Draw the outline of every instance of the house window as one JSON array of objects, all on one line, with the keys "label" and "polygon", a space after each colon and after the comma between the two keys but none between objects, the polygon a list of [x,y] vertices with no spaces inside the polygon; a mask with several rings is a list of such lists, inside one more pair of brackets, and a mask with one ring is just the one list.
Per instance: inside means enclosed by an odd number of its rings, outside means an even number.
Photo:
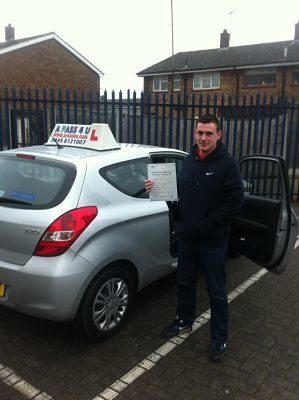
[{"label": "house window", "polygon": [[158,76],[153,78],[153,91],[167,91],[168,89],[168,77],[166,76]]},{"label": "house window", "polygon": [[294,83],[295,85],[299,85],[299,69],[295,69],[297,70],[294,70]]},{"label": "house window", "polygon": [[276,79],[276,73],[275,69],[257,69],[253,70],[249,70],[245,71],[244,84],[244,86],[254,86],[275,85]]},{"label": "house window", "polygon": [[174,77],[173,86],[173,90],[176,91],[180,91],[181,89],[181,76],[179,75],[175,75]]},{"label": "house window", "polygon": [[193,90],[202,89],[219,88],[220,86],[220,74],[219,72],[215,72],[213,73],[206,73],[194,74],[193,79]]}]

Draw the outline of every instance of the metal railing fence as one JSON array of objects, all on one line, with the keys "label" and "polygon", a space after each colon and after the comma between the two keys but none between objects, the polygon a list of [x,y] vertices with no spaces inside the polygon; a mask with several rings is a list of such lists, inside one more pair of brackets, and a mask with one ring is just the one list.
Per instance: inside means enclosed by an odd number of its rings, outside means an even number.
[{"label": "metal railing fence", "polygon": [[190,95],[160,93],[147,95],[142,92],[137,98],[136,92],[118,93],[112,92],[108,99],[107,91],[103,95],[76,91],[30,90],[0,87],[0,150],[46,143],[49,135],[56,123],[88,124],[95,123],[108,123],[117,140],[121,142],[145,144],[179,148],[189,152],[193,144],[193,130],[196,119],[205,113],[213,113],[219,117],[224,141],[230,152],[238,159],[250,153],[277,155],[284,157],[289,174],[291,194],[294,198],[299,198],[299,104],[292,98],[274,98],[261,95],[237,97],[229,96],[214,97],[194,94]]}]

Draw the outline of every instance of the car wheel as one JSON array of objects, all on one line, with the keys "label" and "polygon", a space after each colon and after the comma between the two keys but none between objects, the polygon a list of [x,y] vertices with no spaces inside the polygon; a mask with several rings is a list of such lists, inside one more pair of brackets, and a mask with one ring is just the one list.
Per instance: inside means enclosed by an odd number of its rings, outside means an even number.
[{"label": "car wheel", "polygon": [[93,340],[100,340],[109,337],[119,330],[127,318],[131,304],[134,291],[133,281],[128,271],[118,267],[111,267],[99,275],[88,289],[79,308],[76,321],[81,331],[89,338]]}]

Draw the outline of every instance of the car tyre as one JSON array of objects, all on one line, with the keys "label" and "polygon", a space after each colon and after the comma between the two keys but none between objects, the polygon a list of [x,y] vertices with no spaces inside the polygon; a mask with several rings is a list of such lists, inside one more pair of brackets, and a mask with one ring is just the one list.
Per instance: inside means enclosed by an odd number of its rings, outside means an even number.
[{"label": "car tyre", "polygon": [[133,280],[129,272],[123,268],[119,267],[112,267],[99,274],[88,289],[83,298],[78,311],[76,319],[77,326],[83,334],[92,340],[99,341],[111,336],[119,330],[127,319],[131,306],[134,290]]}]

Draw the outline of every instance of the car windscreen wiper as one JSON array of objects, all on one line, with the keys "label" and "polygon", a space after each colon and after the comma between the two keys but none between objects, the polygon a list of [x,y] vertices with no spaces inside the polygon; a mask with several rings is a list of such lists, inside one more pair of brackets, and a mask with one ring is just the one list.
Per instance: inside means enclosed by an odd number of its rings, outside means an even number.
[{"label": "car windscreen wiper", "polygon": [[32,205],[32,203],[22,200],[15,199],[9,198],[5,198],[1,197],[0,199],[0,203],[4,203],[8,204],[10,203],[15,204]]}]

